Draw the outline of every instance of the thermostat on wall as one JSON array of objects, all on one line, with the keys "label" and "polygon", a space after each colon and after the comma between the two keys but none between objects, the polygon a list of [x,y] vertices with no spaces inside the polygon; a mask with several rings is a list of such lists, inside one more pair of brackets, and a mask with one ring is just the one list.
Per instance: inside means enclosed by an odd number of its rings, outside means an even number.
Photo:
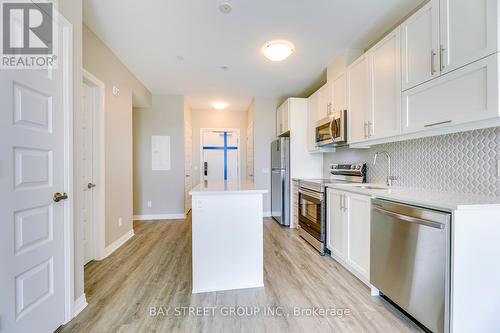
[{"label": "thermostat on wall", "polygon": [[118,87],[114,86],[113,86],[112,90],[112,94],[115,96],[119,96],[120,92],[120,89]]}]

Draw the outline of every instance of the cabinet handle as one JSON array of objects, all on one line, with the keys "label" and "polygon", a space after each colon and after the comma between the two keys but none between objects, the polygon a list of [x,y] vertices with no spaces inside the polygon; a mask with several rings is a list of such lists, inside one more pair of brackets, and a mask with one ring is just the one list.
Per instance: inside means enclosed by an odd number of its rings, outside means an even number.
[{"label": "cabinet handle", "polygon": [[432,76],[436,73],[435,66],[435,61],[434,59],[436,55],[436,52],[433,50],[431,50],[431,76]]},{"label": "cabinet handle", "polygon": [[372,122],[370,121],[368,121],[367,124],[367,136],[369,139],[372,135],[371,130],[372,126]]},{"label": "cabinet handle", "polygon": [[364,125],[364,138],[367,138],[367,123],[365,120]]},{"label": "cabinet handle", "polygon": [[453,121],[451,120],[446,120],[448,121],[444,121],[428,124],[424,125],[424,127],[432,127],[438,125],[450,123]]},{"label": "cabinet handle", "polygon": [[444,63],[445,61],[444,57],[444,53],[446,50],[441,44],[440,49],[440,70],[443,71],[445,67]]}]

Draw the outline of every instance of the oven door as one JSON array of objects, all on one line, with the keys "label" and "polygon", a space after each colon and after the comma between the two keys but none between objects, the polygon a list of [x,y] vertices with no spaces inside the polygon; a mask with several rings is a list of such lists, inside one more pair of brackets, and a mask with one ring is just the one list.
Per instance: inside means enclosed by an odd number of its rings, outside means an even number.
[{"label": "oven door", "polygon": [[324,193],[314,192],[300,187],[299,192],[299,226],[320,242],[324,241],[323,229],[324,201]]}]

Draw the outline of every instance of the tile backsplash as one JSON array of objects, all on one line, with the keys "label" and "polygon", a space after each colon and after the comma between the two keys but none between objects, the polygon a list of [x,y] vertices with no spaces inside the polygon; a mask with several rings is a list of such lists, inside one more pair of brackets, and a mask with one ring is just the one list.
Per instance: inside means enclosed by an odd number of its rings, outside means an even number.
[{"label": "tile backsplash", "polygon": [[367,182],[384,183],[388,171],[387,166],[387,159],[384,155],[380,155],[375,166],[373,164],[373,158],[376,151],[386,151],[390,154],[392,161],[392,174],[398,178],[394,181],[394,186],[404,186],[442,191],[479,194],[490,196],[500,196],[500,180],[498,176],[497,162],[500,158],[500,127],[465,132],[385,144],[377,145],[367,149],[356,149],[342,148],[333,153],[324,154],[324,168],[325,176],[329,178],[328,169],[330,163],[361,162],[368,162]]}]

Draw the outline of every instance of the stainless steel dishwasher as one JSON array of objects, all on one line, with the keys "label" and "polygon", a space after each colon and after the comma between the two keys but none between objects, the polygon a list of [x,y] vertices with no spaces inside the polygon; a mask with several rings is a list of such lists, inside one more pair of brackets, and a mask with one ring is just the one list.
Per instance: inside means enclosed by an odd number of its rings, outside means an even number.
[{"label": "stainless steel dishwasher", "polygon": [[451,214],[446,212],[438,211],[384,200],[372,199],[371,223],[370,282],[375,287],[384,295],[432,332],[444,332],[448,330],[449,320],[449,306],[450,226]]}]

